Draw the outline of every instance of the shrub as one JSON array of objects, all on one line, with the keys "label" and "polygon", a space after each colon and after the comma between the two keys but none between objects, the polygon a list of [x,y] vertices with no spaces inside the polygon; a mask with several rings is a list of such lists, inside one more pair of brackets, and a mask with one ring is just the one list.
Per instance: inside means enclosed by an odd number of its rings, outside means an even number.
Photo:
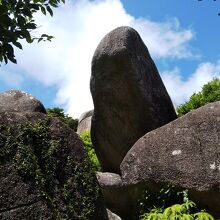
[{"label": "shrub", "polygon": [[95,171],[101,171],[101,167],[98,159],[95,152],[94,147],[92,144],[90,132],[87,130],[81,133],[80,137],[82,140],[86,149],[88,155],[92,163],[94,170]]},{"label": "shrub", "polygon": [[208,213],[203,210],[204,211],[195,212],[194,210],[198,209],[197,208],[195,203],[191,201],[188,201],[182,204],[176,204],[166,208],[165,209],[161,208],[156,208],[152,209],[149,213],[144,213],[144,214],[140,216],[140,220],[195,220],[214,220],[214,218]]},{"label": "shrub", "polygon": [[145,189],[143,192],[142,198],[139,201],[139,205],[140,215],[146,212],[146,210],[150,210],[156,207],[168,207],[174,204],[180,203],[180,204],[185,202],[188,201],[188,190],[181,189],[177,189],[177,188],[169,184],[161,188],[159,192],[153,192]]},{"label": "shrub", "polygon": [[220,79],[216,78],[213,79],[213,80],[203,86],[201,91],[197,93],[195,93],[190,97],[189,101],[186,102],[178,107],[177,110],[178,116],[181,116],[191,111],[209,103],[217,101],[220,101]]},{"label": "shrub", "polygon": [[147,190],[144,191],[142,199],[140,201],[140,220],[195,220],[215,220],[212,216],[204,210],[200,211],[202,208],[197,206],[195,203],[189,200],[188,189],[178,189],[173,186],[168,184],[163,187],[159,192],[151,192]]}]

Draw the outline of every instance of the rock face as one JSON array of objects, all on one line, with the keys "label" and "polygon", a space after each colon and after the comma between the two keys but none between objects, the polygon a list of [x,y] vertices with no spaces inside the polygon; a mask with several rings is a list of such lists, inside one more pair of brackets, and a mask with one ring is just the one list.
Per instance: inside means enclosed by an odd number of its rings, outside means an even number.
[{"label": "rock face", "polygon": [[106,173],[98,172],[96,175],[101,188],[105,203],[108,209],[109,209],[118,215],[124,220],[134,220],[139,219],[138,213],[135,211],[138,210],[138,203],[134,202],[136,198],[140,197],[135,193],[140,191],[137,191],[136,187],[123,185],[120,175],[112,173],[104,172]]},{"label": "rock face", "polygon": [[121,220],[121,218],[115,214],[113,213],[109,210],[107,210],[109,220]]},{"label": "rock face", "polygon": [[37,112],[46,113],[46,111],[42,103],[34,97],[31,95],[25,92],[17,90],[12,90],[2,93],[0,93],[0,112],[8,111],[19,112]]},{"label": "rock face", "polygon": [[151,58],[147,48],[144,44],[138,33],[133,29],[129,27],[120,27],[107,34],[98,46],[95,52],[92,62],[92,74],[90,83],[90,87],[94,104],[94,114],[92,119],[91,132],[92,140],[96,150],[97,155],[104,171],[116,173],[120,172],[120,164],[127,152],[138,139],[146,133],[163,125],[175,119],[176,114],[169,96],[165,88],[155,65]]},{"label": "rock face", "polygon": [[107,219],[107,213],[103,203],[96,177],[92,170],[82,143],[75,132],[63,123],[55,119],[47,118],[45,114],[40,113],[20,112],[2,112],[0,115],[0,210],[0,219],[6,220],[51,219],[94,219]]},{"label": "rock face", "polygon": [[90,131],[91,125],[91,121],[93,113],[93,110],[89,110],[91,111],[88,111],[84,113],[80,116],[77,129],[77,133],[80,135],[83,131],[88,130]]},{"label": "rock face", "polygon": [[220,102],[216,102],[207,105],[185,115],[166,125],[148,133],[138,140],[129,151],[121,164],[122,182],[126,185],[134,185],[140,183],[145,183],[149,189],[154,190],[161,187],[164,183],[168,183],[178,187],[189,189],[189,193],[190,199],[194,201],[203,208],[208,210],[216,219],[220,218]]}]

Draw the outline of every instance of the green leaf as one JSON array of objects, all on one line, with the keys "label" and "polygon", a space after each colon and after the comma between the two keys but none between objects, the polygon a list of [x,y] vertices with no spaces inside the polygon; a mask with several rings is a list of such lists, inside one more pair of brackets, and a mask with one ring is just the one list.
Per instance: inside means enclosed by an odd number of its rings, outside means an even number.
[{"label": "green leaf", "polygon": [[46,14],[46,10],[42,5],[41,7],[41,11],[45,16]]},{"label": "green leaf", "polygon": [[57,3],[51,1],[50,5],[55,8],[58,7]]},{"label": "green leaf", "polygon": [[17,62],[14,55],[12,56],[8,56],[8,59],[12,62],[16,64]]},{"label": "green leaf", "polygon": [[30,36],[30,38],[26,38],[26,41],[29,43],[33,43],[34,39],[33,40]]},{"label": "green leaf", "polygon": [[39,9],[39,5],[37,4],[31,4],[30,7],[38,11]]},{"label": "green leaf", "polygon": [[41,37],[42,38],[46,37],[47,39],[48,35],[46,34],[42,34]]},{"label": "green leaf", "polygon": [[20,49],[22,49],[22,45],[18,42],[12,42],[14,45]]},{"label": "green leaf", "polygon": [[6,54],[13,55],[14,54],[14,50],[12,46],[9,44],[3,44],[3,48],[6,52]]},{"label": "green leaf", "polygon": [[22,27],[23,26],[26,24],[26,20],[23,16],[19,15],[17,18],[18,25]]},{"label": "green leaf", "polygon": [[51,8],[48,6],[46,8],[50,15],[53,16],[53,12]]},{"label": "green leaf", "polygon": [[42,37],[38,39],[38,43],[42,41],[44,39]]},{"label": "green leaf", "polygon": [[54,36],[48,36],[47,39],[48,41],[52,41],[50,40],[54,38]]},{"label": "green leaf", "polygon": [[195,214],[194,213],[194,218],[195,216],[197,220],[214,220],[213,216],[206,212],[202,211],[200,212],[199,212]]},{"label": "green leaf", "polygon": [[188,214],[184,214],[181,216],[181,220],[194,220],[194,217],[192,215]]},{"label": "green leaf", "polygon": [[34,23],[28,23],[24,26],[28,29],[36,29],[36,24]]}]

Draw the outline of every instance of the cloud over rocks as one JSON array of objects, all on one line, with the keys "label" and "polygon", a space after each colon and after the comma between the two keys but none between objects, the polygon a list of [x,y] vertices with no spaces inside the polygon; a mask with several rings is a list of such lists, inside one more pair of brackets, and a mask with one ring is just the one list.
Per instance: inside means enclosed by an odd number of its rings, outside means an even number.
[{"label": "cloud over rocks", "polygon": [[181,76],[181,72],[180,69],[176,68],[174,70],[170,71],[166,71],[161,74],[164,83],[172,99],[175,106],[177,106],[184,103],[194,92],[197,92],[201,90],[202,86],[206,83],[210,81],[215,77],[220,78],[220,61],[219,59],[216,63],[204,62],[199,65],[195,71],[187,80],[183,80]]},{"label": "cloud over rocks", "polygon": [[154,58],[188,58],[192,56],[192,52],[189,46],[189,42],[193,39],[194,34],[191,29],[182,29],[177,19],[175,18],[159,23],[148,19],[140,18],[136,18],[127,13],[120,0],[75,0],[71,1],[67,1],[65,5],[62,5],[54,11],[54,17],[44,16],[39,14],[36,19],[37,23],[43,27],[39,28],[39,33],[47,33],[56,37],[50,42],[29,45],[25,44],[23,51],[16,51],[18,62],[18,67],[35,79],[47,86],[51,86],[55,85],[58,89],[55,100],[56,104],[63,105],[70,115],[77,117],[83,112],[92,108],[92,101],[89,89],[89,82],[91,71],[91,60],[95,49],[103,36],[116,27],[124,25],[132,26],[138,31],[148,47],[150,52]]}]

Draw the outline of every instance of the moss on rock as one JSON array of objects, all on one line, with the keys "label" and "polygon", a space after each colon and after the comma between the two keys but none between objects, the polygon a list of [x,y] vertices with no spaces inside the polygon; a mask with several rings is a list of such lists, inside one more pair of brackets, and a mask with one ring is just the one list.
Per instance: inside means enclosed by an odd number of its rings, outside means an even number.
[{"label": "moss on rock", "polygon": [[[28,184],[33,185],[40,197],[46,201],[48,207],[53,213],[53,219],[78,219],[83,220],[92,219],[96,219],[97,212],[100,212],[97,204],[101,202],[100,190],[90,162],[85,152],[81,141],[75,140],[78,136],[65,138],[65,136],[72,136],[67,131],[59,131],[63,125],[68,131],[68,128],[58,121],[50,118],[44,117],[43,119],[14,126],[2,125],[0,127],[1,134],[0,137],[0,159],[2,164],[5,161],[13,163],[19,176]],[[80,145],[75,147],[76,143]]]}]

